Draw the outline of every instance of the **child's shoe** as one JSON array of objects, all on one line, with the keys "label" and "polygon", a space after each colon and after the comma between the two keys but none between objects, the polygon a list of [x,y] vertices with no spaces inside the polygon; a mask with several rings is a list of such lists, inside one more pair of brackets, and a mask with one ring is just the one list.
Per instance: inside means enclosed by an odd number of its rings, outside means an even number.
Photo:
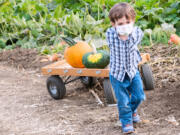
[{"label": "child's shoe", "polygon": [[129,134],[134,132],[134,128],[133,128],[132,124],[128,124],[124,126],[123,125],[122,130],[124,134]]},{"label": "child's shoe", "polygon": [[140,116],[136,113],[133,113],[133,121],[134,123],[138,123],[142,120],[140,120]]},{"label": "child's shoe", "polygon": [[[140,118],[140,117],[137,113],[133,113],[133,122],[135,123],[139,123],[141,121]],[[115,125],[117,127],[122,127],[122,124],[120,120],[119,119]]]}]

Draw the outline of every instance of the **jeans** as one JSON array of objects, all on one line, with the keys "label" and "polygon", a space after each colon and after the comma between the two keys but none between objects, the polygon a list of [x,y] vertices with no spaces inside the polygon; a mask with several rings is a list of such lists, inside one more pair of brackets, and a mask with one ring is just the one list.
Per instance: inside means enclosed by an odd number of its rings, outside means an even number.
[{"label": "jeans", "polygon": [[114,90],[117,101],[117,105],[119,114],[119,119],[122,123],[122,126],[124,126],[128,124],[132,124],[132,114],[136,112],[138,107],[145,98],[144,89],[143,91],[143,86],[140,74],[138,70],[134,78],[133,78],[131,82],[128,76],[126,72],[126,74],[124,79],[123,82],[118,81],[118,80],[111,75],[109,75],[110,81]]}]

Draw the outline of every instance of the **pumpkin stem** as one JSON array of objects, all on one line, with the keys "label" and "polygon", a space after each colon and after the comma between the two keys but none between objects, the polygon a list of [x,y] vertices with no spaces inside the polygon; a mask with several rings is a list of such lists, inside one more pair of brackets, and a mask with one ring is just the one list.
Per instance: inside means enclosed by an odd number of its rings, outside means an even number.
[{"label": "pumpkin stem", "polygon": [[71,38],[67,37],[62,37],[62,38],[69,46],[73,46],[74,45],[78,43],[76,42]]},{"label": "pumpkin stem", "polygon": [[96,48],[94,44],[95,43],[92,43],[93,53],[96,54],[97,52]]}]

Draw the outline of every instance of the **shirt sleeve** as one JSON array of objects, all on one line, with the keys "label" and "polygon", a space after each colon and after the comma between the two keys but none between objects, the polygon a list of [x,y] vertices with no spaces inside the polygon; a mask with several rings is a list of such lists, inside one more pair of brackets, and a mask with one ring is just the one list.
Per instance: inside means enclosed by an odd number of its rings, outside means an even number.
[{"label": "shirt sleeve", "polygon": [[136,31],[137,39],[136,37],[137,41],[136,39],[136,45],[140,45],[141,42],[143,38],[144,34],[142,30],[138,27]]},{"label": "shirt sleeve", "polygon": [[106,34],[106,40],[109,48],[110,48],[112,43],[111,42],[112,38],[112,34],[110,30],[111,29],[107,29]]}]

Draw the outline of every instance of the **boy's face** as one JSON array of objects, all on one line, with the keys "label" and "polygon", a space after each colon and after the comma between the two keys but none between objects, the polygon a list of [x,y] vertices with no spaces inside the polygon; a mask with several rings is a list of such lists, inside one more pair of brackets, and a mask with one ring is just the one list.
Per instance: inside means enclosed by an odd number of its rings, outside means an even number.
[{"label": "boy's face", "polygon": [[125,15],[124,17],[121,18],[116,21],[115,22],[114,26],[112,27],[115,27],[117,32],[121,37],[124,36],[126,37],[133,32],[134,26],[133,27],[134,23],[134,20],[130,19],[126,19]]}]

